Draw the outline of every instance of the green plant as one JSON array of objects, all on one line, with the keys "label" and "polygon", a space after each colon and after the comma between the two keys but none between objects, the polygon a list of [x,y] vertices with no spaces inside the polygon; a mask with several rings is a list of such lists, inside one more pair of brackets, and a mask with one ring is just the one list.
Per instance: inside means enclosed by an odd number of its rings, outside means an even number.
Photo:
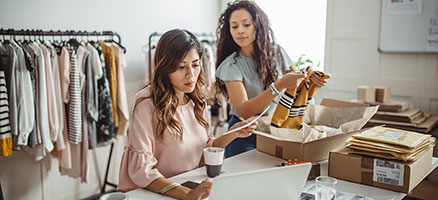
[{"label": "green plant", "polygon": [[[300,65],[301,67],[303,64],[305,68],[306,63],[311,65],[312,67],[313,65],[313,61],[308,58],[305,58],[306,54],[302,54],[297,60],[298,61],[293,64],[299,69],[301,69]],[[319,61],[316,67],[319,67],[320,66],[320,62]]]}]

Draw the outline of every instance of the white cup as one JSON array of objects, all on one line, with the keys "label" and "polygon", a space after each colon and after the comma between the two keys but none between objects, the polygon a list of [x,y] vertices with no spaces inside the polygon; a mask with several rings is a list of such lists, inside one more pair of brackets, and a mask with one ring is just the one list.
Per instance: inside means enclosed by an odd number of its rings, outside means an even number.
[{"label": "white cup", "polygon": [[207,174],[210,177],[214,177],[220,174],[223,161],[224,153],[224,149],[219,147],[208,147],[203,149],[203,151]]},{"label": "white cup", "polygon": [[116,192],[112,192],[114,193],[108,193],[103,195],[98,199],[101,200],[127,200],[129,199],[128,195],[124,194],[126,193]]}]

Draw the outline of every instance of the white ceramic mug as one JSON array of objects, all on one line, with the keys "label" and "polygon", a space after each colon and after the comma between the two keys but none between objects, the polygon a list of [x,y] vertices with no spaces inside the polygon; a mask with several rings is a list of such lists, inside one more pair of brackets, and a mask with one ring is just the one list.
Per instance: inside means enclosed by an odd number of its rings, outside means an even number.
[{"label": "white ceramic mug", "polygon": [[116,192],[112,192],[114,193],[108,193],[103,195],[98,199],[101,200],[127,200],[129,199],[128,195],[124,194],[126,193]]}]

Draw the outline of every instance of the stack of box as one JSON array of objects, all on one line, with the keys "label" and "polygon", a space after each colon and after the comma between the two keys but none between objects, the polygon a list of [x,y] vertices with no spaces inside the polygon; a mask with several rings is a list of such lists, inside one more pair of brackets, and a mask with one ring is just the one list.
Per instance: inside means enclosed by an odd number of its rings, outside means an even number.
[{"label": "stack of box", "polygon": [[359,134],[352,136],[347,142],[347,147],[351,153],[371,156],[389,159],[393,159],[405,161],[415,161],[428,150],[435,145],[435,138],[430,135],[396,129],[382,127],[378,126],[379,127],[374,127]]},{"label": "stack of box", "polygon": [[389,127],[412,131],[425,133],[429,133],[438,123],[438,116],[433,116],[429,113],[425,113],[418,109],[412,109],[409,102],[397,101],[391,100],[391,95],[390,88],[382,87],[358,86],[357,91],[357,100],[371,105],[379,105],[379,110],[367,124],[366,127],[376,126],[381,125],[385,125]]},{"label": "stack of box", "polygon": [[368,102],[372,102],[389,103],[391,95],[390,88],[386,87],[378,86],[374,87],[368,86],[358,86],[357,91],[357,99],[361,101]]},{"label": "stack of box", "polygon": [[385,125],[389,127],[407,130],[412,131],[425,133],[429,133],[438,123],[438,116],[433,116],[429,113],[425,113],[418,109],[409,109],[399,112],[392,112],[378,111],[369,121],[366,126],[372,126]]},{"label": "stack of box", "polygon": [[429,135],[400,130],[381,127],[375,127],[353,136],[348,141],[347,148],[338,149],[330,152],[329,163],[329,176],[341,179],[406,193],[411,191],[423,180],[425,175],[429,172],[432,166],[432,154],[435,143],[435,139]]}]

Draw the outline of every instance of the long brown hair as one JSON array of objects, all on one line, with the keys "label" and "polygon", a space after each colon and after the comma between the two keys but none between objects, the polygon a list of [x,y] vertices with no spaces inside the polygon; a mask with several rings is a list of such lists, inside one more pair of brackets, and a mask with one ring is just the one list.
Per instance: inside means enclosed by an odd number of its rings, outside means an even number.
[{"label": "long brown hair", "polygon": [[[163,34],[158,42],[153,60],[153,66],[154,66],[152,78],[149,84],[151,88],[151,96],[155,107],[154,110],[154,116],[158,123],[155,128],[157,137],[162,140],[164,131],[169,128],[177,136],[182,140],[183,134],[183,130],[180,123],[174,118],[179,102],[169,78],[169,75],[177,70],[181,62],[190,50],[195,49],[200,57],[202,57],[202,49],[198,40],[195,35],[186,30],[174,29]],[[202,66],[200,73],[196,82],[195,88],[193,92],[186,95],[194,102],[194,109],[195,117],[206,130],[208,133],[209,125],[203,115],[206,108],[206,95],[204,90],[205,80]]]},{"label": "long brown hair", "polygon": [[[216,69],[228,56],[235,52],[239,53],[240,47],[233,39],[230,30],[230,17],[233,12],[237,10],[244,9],[248,11],[252,16],[256,34],[255,42],[253,43],[254,47],[254,54],[253,58],[257,66],[257,70],[259,78],[266,89],[268,85],[277,80],[278,70],[277,72],[274,54],[275,38],[267,16],[255,2],[251,1],[243,1],[238,0],[228,3],[227,9],[223,12],[219,18],[218,26],[216,31],[217,39],[216,43],[217,47]],[[216,84],[216,90],[228,97],[227,91],[223,81],[217,79]]]}]

